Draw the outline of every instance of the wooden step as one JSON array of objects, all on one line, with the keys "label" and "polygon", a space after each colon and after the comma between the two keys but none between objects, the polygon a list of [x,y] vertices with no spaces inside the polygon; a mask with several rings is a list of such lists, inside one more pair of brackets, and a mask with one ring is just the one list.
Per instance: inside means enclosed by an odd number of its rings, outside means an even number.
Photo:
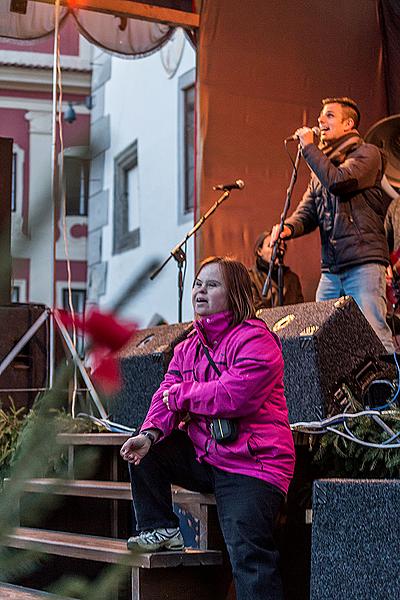
[{"label": "wooden step", "polygon": [[[95,497],[106,499],[121,500],[132,500],[130,482],[99,481],[91,480],[75,480],[47,478],[40,478],[27,480],[24,487],[25,492],[46,493],[51,493],[68,496]],[[174,503],[181,504],[194,504],[211,505],[215,504],[215,498],[213,494],[204,494],[187,490],[177,486],[172,486],[172,498]]]},{"label": "wooden step", "polygon": [[[107,481],[41,478],[27,480],[24,485],[24,493],[41,493],[54,494],[72,497],[104,499],[114,501],[132,501],[130,482],[121,482]],[[212,516],[210,521],[209,507],[216,504],[214,494],[205,494],[187,490],[178,486],[172,486],[172,501],[193,516],[199,522],[198,543],[200,549],[208,549],[210,542],[210,526],[213,527],[216,517]],[[113,531],[113,537],[120,537],[117,526]]]},{"label": "wooden step", "polygon": [[121,564],[133,567],[149,569],[185,566],[218,565],[222,563],[222,556],[220,551],[186,549],[182,551],[174,551],[150,553],[134,553],[127,550],[125,540],[121,540],[99,537],[28,528],[16,528],[12,533],[6,536],[5,545],[15,548],[29,550],[61,556],[89,560],[111,564]]},{"label": "wooden step", "polygon": [[41,591],[23,587],[11,584],[0,583],[0,596],[1,600],[73,600],[70,598],[66,598],[65,596],[61,596]]}]

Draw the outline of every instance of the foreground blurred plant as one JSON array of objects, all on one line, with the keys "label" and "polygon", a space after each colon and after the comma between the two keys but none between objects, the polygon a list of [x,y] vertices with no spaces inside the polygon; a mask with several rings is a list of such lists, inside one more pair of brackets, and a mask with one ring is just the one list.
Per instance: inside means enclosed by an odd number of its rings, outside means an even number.
[{"label": "foreground blurred plant", "polygon": [[21,429],[23,428],[26,416],[26,412],[24,407],[17,409],[12,399],[10,399],[10,407],[6,410],[0,408],[0,478],[2,480],[9,475],[10,464],[16,449],[17,442]]},{"label": "foreground blurred plant", "polygon": [[[97,426],[87,420],[70,418],[63,409],[68,406],[68,387],[74,376],[74,365],[70,363],[57,371],[56,380],[52,388],[35,402],[34,410],[28,415],[16,411],[4,416],[4,443],[2,455],[10,477],[0,496],[0,581],[16,581],[22,575],[27,576],[35,570],[37,564],[46,558],[41,554],[8,550],[7,537],[18,521],[20,500],[26,481],[34,477],[42,476],[50,471],[66,477],[64,450],[57,442],[57,435],[60,431],[79,432],[96,430]],[[136,325],[120,322],[114,315],[142,289],[157,264],[152,260],[127,286],[114,305],[113,313],[105,314],[93,309],[85,320],[65,312],[60,314],[63,324],[68,327],[75,326],[90,337],[89,351],[91,351],[93,379],[105,394],[115,393],[121,385],[122,381],[115,353],[123,347],[136,331]],[[95,580],[91,581],[77,575],[63,579],[52,586],[52,591],[60,595],[89,600],[106,600],[114,597],[121,578],[126,577],[130,568],[123,565],[106,568]],[[30,494],[29,515],[44,514],[61,501],[61,496],[49,496],[45,494]],[[80,460],[74,463],[74,475],[85,476],[95,463],[95,457],[92,448],[80,453]]]},{"label": "foreground blurred plant", "polygon": [[[37,400],[32,411],[27,415],[13,407],[8,413],[0,410],[0,422],[5,438],[2,456],[9,472],[10,479],[4,487],[0,496],[0,581],[7,582],[18,581],[21,577],[28,578],[46,558],[41,554],[29,551],[16,551],[7,548],[7,536],[18,522],[20,499],[24,489],[25,482],[33,477],[42,476],[52,468],[65,477],[66,472],[62,468],[64,448],[57,442],[57,434],[61,431],[77,432],[84,430],[98,430],[98,426],[85,419],[72,419],[63,409],[67,402],[68,381],[72,373],[72,366],[59,370],[54,388]],[[115,597],[115,590],[121,577],[127,575],[126,567],[117,566],[106,569],[96,580],[91,581],[82,577],[67,577],[52,586],[52,591],[63,596],[72,594],[72,597],[88,600],[101,598],[105,600]],[[38,494],[31,494],[28,505],[29,515],[44,515],[62,502],[61,497]],[[96,463],[92,448],[82,455],[77,467],[85,476]]]},{"label": "foreground blurred plant", "polygon": [[89,340],[87,351],[92,370],[91,377],[96,386],[106,395],[112,395],[121,389],[122,379],[119,363],[115,354],[126,344],[137,331],[137,325],[129,322],[118,320],[114,314],[102,312],[96,309],[92,309],[85,319],[64,311],[57,311],[58,315],[65,327],[74,327]]}]

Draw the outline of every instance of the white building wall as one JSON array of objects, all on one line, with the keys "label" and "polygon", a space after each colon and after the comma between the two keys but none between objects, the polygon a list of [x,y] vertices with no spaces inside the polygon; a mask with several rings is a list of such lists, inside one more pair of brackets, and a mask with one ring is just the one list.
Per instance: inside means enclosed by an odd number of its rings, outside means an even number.
[{"label": "white building wall", "polygon": [[[157,259],[161,262],[168,256],[170,251],[193,225],[193,215],[179,226],[179,155],[178,130],[179,76],[195,67],[195,53],[189,43],[185,41],[182,59],[176,74],[170,80],[161,62],[160,52],[139,60],[127,60],[112,57],[111,76],[105,85],[104,96],[104,115],[110,116],[110,145],[105,154],[103,189],[108,189],[109,207],[108,224],[103,227],[101,256],[102,262],[107,264],[104,294],[98,297],[100,306],[109,308],[134,276],[152,259]],[[136,248],[113,255],[114,177],[114,158],[136,140],[138,145],[139,209],[140,245]],[[141,327],[146,327],[156,313],[170,323],[177,323],[177,270],[176,262],[172,258],[161,274],[153,281],[149,281],[141,293],[125,306],[123,315],[137,321]],[[183,321],[192,319],[190,292],[194,267],[194,242],[193,237],[188,243],[186,280],[183,309]]]}]

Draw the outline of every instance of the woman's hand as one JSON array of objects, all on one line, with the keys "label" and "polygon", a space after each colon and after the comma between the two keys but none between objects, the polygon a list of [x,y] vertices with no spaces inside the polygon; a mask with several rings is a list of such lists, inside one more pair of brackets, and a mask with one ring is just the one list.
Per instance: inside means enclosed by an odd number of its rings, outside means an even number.
[{"label": "woman's hand", "polygon": [[168,410],[171,410],[169,403],[169,390],[164,390],[163,393],[163,401],[166,406]]},{"label": "woman's hand", "polygon": [[123,445],[120,450],[120,454],[123,459],[136,466],[140,463],[141,460],[145,457],[149,450],[151,446],[151,440],[145,435],[140,434],[136,436],[129,438]]},{"label": "woman's hand", "polygon": [[386,283],[388,286],[392,286],[393,282],[393,276],[394,278],[392,266],[390,265],[386,267],[386,274],[385,272]]}]

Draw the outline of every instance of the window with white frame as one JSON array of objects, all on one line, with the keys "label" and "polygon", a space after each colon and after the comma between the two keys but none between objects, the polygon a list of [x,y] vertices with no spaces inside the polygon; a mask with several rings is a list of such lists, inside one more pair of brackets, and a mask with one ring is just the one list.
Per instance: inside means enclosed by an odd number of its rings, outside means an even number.
[{"label": "window with white frame", "polygon": [[11,292],[11,301],[12,303],[16,303],[20,302],[20,287],[16,285],[12,285]]},{"label": "window with white frame", "polygon": [[140,246],[140,224],[139,217],[140,195],[138,160],[138,144],[136,140],[114,159],[114,228],[113,253],[117,254]]},{"label": "window with white frame", "polygon": [[20,217],[22,212],[23,194],[24,161],[25,151],[21,148],[14,141],[13,145],[12,168],[11,191],[11,210],[14,215],[18,215]]},{"label": "window with white frame", "polygon": [[13,278],[11,284],[11,302],[23,303],[28,301],[27,294],[27,283],[26,279]]},{"label": "window with white frame", "polygon": [[194,207],[195,175],[195,69],[193,68],[179,78],[179,145],[179,208],[178,221],[183,222],[191,219],[193,213]]},{"label": "window with white frame", "polygon": [[16,212],[17,208],[17,153],[13,151],[12,160],[12,166],[11,189],[11,210],[12,212]]}]

